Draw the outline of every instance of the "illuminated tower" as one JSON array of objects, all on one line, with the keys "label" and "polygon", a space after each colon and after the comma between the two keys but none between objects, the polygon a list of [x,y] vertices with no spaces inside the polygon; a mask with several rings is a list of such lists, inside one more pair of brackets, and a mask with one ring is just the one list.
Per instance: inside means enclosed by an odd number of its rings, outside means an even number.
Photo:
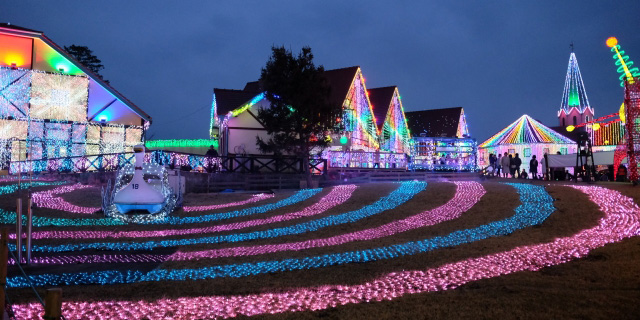
[{"label": "illuminated tower", "polygon": [[571,51],[567,72],[561,105],[560,109],[558,113],[559,125],[565,127],[572,125],[574,126],[593,120],[594,114],[594,110],[590,107],[575,54]]}]

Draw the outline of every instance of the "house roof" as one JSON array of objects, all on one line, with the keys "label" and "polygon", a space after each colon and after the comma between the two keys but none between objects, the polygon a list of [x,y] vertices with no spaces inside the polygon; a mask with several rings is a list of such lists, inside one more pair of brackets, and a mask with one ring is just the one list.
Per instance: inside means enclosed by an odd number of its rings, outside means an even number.
[{"label": "house roof", "polygon": [[429,137],[456,137],[460,119],[463,108],[461,107],[453,107],[455,108],[432,109],[428,110],[405,112],[408,126],[412,135],[412,136],[419,137],[423,132]]},{"label": "house roof", "polygon": [[577,60],[574,52],[571,52],[567,71],[560,110],[563,110],[568,113],[571,108],[577,108],[580,113],[584,112],[584,110],[590,107],[586,92]]},{"label": "house roof", "polygon": [[373,111],[378,129],[381,130],[383,126],[387,114],[391,105],[394,93],[397,87],[395,86],[388,86],[390,87],[373,88],[368,90],[369,98],[373,108]]},{"label": "house roof", "polygon": [[555,131],[536,120],[525,114],[505,128],[478,146],[480,148],[508,144],[534,144],[538,143],[557,144],[575,144],[574,141]]},{"label": "house roof", "polygon": [[43,34],[42,33],[44,32],[18,26],[14,25],[12,25],[9,23],[0,23],[0,28],[4,28],[22,31],[33,33]]},{"label": "house roof", "polygon": [[[216,96],[216,103],[218,110],[218,114],[223,115],[247,102],[260,93],[262,89],[259,81],[247,82],[243,90],[225,89],[213,89]],[[330,70],[325,70],[325,76],[331,89],[330,98],[329,102],[342,105],[348,93],[359,66],[350,67]],[[385,121],[383,116],[382,121]]]},{"label": "house roof", "polygon": [[247,82],[243,90],[249,92],[255,92],[256,94],[261,92],[262,91],[262,87],[259,81],[254,81],[250,82]]},{"label": "house roof", "polygon": [[41,31],[37,31],[30,29],[5,23],[0,23],[0,32],[15,33],[13,34],[24,36],[35,37],[40,39],[59,53],[90,77],[106,90],[115,96],[133,111],[141,117],[150,122],[152,121],[152,117],[141,109],[106,82],[99,76],[79,62],[62,48],[46,36]]},{"label": "house roof", "polygon": [[349,92],[350,87],[356,75],[359,66],[350,67],[330,70],[325,70],[325,76],[331,89],[330,97],[329,101],[332,103],[342,105],[347,96]]},{"label": "house roof", "polygon": [[214,88],[214,92],[216,101],[217,115],[224,115],[246,103],[260,93],[251,91],[228,89],[224,89]]}]

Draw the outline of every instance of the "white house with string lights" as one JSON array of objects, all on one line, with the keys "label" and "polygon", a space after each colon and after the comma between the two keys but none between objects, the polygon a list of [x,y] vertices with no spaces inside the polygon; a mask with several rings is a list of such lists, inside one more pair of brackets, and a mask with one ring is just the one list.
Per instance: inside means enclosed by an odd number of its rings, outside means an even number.
[{"label": "white house with string lights", "polygon": [[[152,118],[95,74],[74,59],[59,46],[41,32],[0,22],[0,169],[7,167],[9,161],[49,159],[60,159],[131,151],[132,146],[143,143],[145,127],[150,124]],[[41,161],[36,164],[49,167],[37,171],[73,171],[77,170],[67,161]]]}]

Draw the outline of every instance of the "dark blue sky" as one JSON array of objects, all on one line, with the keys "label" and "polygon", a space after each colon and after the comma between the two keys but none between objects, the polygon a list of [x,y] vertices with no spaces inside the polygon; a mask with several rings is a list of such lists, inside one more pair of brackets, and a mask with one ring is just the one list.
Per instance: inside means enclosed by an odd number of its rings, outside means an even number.
[{"label": "dark blue sky", "polygon": [[329,69],[361,65],[368,88],[398,85],[406,111],[461,106],[465,109],[471,134],[481,142],[525,113],[550,125],[556,125],[570,50],[568,45],[573,41],[590,103],[598,116],[616,112],[622,100],[623,92],[605,38],[615,35],[631,59],[640,63],[640,1],[458,1],[448,4],[441,1],[233,1],[4,1],[0,6],[0,21],[42,31],[60,45],[88,45],[107,67],[102,73],[121,92],[154,118],[150,132],[154,139],[207,137],[213,87],[242,89],[245,82],[257,79],[273,45],[284,45],[296,52],[304,45],[312,46],[316,62]]}]

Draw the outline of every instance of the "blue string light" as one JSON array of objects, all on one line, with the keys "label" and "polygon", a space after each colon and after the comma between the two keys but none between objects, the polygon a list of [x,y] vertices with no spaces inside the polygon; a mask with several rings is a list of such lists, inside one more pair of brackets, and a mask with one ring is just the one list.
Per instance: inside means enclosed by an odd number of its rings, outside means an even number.
[{"label": "blue string light", "polygon": [[39,182],[37,181],[31,182],[26,181],[21,183],[21,188],[19,184],[15,184],[0,186],[0,195],[3,195],[12,193],[16,192],[20,189],[24,190],[29,188],[30,187],[46,186],[55,185],[59,185],[66,184],[66,182],[64,181],[52,182]]},{"label": "blue string light", "polygon": [[[128,270],[124,271],[112,270],[91,272],[32,275],[31,280],[36,286],[57,285],[104,284],[115,284],[151,281],[173,281],[210,279],[226,277],[242,277],[267,273],[286,271],[318,268],[351,263],[358,263],[389,259],[416,254],[477,241],[496,236],[507,235],[519,229],[542,223],[555,210],[552,197],[540,186],[524,184],[507,183],[515,188],[519,194],[522,204],[516,208],[514,215],[503,220],[496,221],[474,228],[456,231],[445,236],[440,236],[423,240],[370,249],[275,261],[266,261],[206,267],[194,269],[156,269],[147,273],[137,270]],[[7,287],[25,287],[29,285],[22,276],[7,278]]]},{"label": "blue string light", "polygon": [[[182,218],[176,217],[169,217],[162,221],[151,221],[146,223],[167,224],[180,224],[197,223],[213,221],[262,213],[276,209],[303,201],[320,192],[323,189],[306,189],[300,191],[288,198],[281,200],[276,203],[229,212],[206,215],[194,217],[186,217]],[[37,227],[56,226],[109,226],[126,225],[129,223],[113,218],[53,218],[33,216],[33,226]],[[15,223],[16,217],[16,213],[0,209],[0,223],[7,224]],[[11,248],[15,248],[15,246],[10,245]]]},{"label": "blue string light", "polygon": [[164,240],[151,241],[136,243],[111,242],[95,243],[83,243],[67,244],[55,246],[47,245],[33,246],[33,251],[40,252],[57,252],[74,251],[90,249],[121,250],[148,250],[159,247],[169,247],[200,244],[211,244],[227,242],[238,242],[250,240],[271,238],[308,232],[335,225],[353,222],[394,208],[408,201],[416,194],[424,190],[426,186],[426,182],[417,182],[412,181],[401,183],[399,187],[391,193],[372,204],[357,210],[337,215],[322,218],[286,227],[246,233],[242,233],[218,236]]}]

